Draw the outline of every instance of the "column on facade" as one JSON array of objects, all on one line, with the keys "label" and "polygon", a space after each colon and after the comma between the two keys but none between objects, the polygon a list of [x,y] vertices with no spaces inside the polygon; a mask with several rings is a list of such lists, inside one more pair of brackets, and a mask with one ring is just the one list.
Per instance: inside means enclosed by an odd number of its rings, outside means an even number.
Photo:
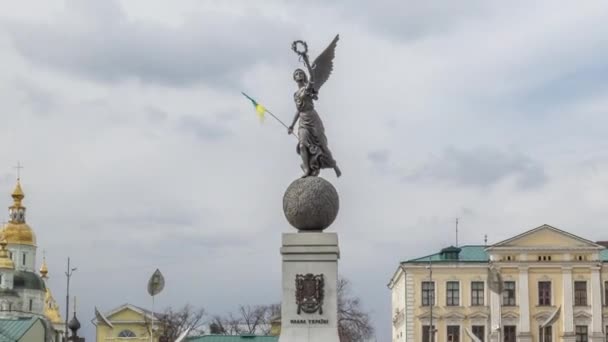
[{"label": "column on facade", "polygon": [[591,301],[592,317],[591,332],[592,340],[603,340],[602,318],[602,295],[601,291],[602,287],[600,273],[600,267],[596,266],[591,268],[591,295],[590,297]]},{"label": "column on facade", "polygon": [[491,342],[500,342],[501,313],[501,294],[490,290],[490,317],[491,321],[490,330],[490,338]]},{"label": "column on facade", "polygon": [[518,297],[519,313],[520,317],[519,318],[518,333],[520,341],[524,341],[531,340],[530,325],[529,285],[528,272],[529,268],[527,266],[519,267]]},{"label": "column on facade", "polygon": [[574,335],[573,303],[572,272],[572,267],[562,267],[563,293],[563,317],[562,315],[563,323],[564,335]]}]

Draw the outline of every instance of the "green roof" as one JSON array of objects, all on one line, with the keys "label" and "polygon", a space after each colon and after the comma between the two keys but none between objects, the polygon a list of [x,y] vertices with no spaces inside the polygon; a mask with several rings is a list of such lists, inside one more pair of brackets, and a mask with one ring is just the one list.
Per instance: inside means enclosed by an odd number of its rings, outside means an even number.
[{"label": "green roof", "polygon": [[188,337],[186,341],[191,342],[278,342],[278,336],[269,336],[247,335],[204,335],[202,336],[198,336]]},{"label": "green roof", "polygon": [[35,317],[30,318],[14,319],[0,319],[0,342],[13,342],[19,340],[32,326],[39,318]]},{"label": "green roof", "polygon": [[37,274],[33,272],[23,271],[15,271],[14,276],[13,285],[14,289],[27,289],[40,290],[45,291],[46,289],[45,284],[41,277]]},{"label": "green roof", "polygon": [[480,245],[467,245],[459,247],[460,249],[458,260],[451,259],[447,259],[443,258],[441,252],[423,257],[408,260],[403,263],[428,263],[430,258],[430,262],[444,262],[448,263],[453,262],[489,262],[489,257],[485,250],[488,247]]},{"label": "green roof", "polygon": [[608,249],[604,249],[599,252],[599,259],[604,262],[607,262],[608,260]]},{"label": "green roof", "polygon": [[[445,263],[456,262],[476,262],[481,263],[489,261],[489,257],[485,250],[488,246],[476,245],[469,245],[465,246],[461,246],[458,260],[446,259],[441,256],[441,252],[418,258],[411,259],[403,262],[404,263],[429,263],[429,257],[431,262]],[[608,262],[608,249],[599,250],[599,259],[603,262]]]}]

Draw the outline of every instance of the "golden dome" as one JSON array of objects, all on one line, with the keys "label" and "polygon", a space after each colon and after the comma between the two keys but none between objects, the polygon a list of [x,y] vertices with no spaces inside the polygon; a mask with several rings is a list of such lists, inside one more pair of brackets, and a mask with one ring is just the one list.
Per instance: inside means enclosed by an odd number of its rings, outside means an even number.
[{"label": "golden dome", "polygon": [[46,262],[46,258],[47,257],[43,256],[43,259],[41,267],[39,271],[41,276],[41,278],[46,279],[48,274],[48,268]]},{"label": "golden dome", "polygon": [[8,222],[5,226],[2,232],[8,244],[18,244],[29,245],[36,246],[36,237],[32,229],[25,223],[18,223]]},{"label": "golden dome", "polygon": [[6,239],[3,238],[0,242],[0,269],[14,269],[14,264],[11,258],[9,257],[8,252],[6,248],[7,243]]},{"label": "golden dome", "polygon": [[21,244],[36,246],[36,236],[30,227],[26,223],[25,216],[26,208],[22,205],[22,201],[25,196],[18,179],[16,186],[11,196],[12,196],[14,202],[12,206],[9,207],[9,222],[4,227],[2,231],[4,238],[7,240],[8,244]]},{"label": "golden dome", "polygon": [[44,314],[49,321],[54,324],[61,324],[65,322],[62,320],[59,308],[48,286],[46,289]]},{"label": "golden dome", "polygon": [[20,180],[18,178],[16,186],[11,196],[12,196],[15,201],[21,201],[25,196],[20,184]]}]

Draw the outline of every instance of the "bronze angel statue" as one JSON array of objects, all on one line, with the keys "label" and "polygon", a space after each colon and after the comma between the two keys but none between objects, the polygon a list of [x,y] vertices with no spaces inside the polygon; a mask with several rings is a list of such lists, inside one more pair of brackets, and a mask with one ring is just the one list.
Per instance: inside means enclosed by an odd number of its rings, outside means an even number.
[{"label": "bronze angel statue", "polygon": [[288,133],[292,135],[295,124],[299,119],[297,153],[302,157],[302,163],[303,177],[318,176],[322,168],[333,168],[338,178],[341,172],[329,149],[322,120],[314,107],[314,101],[318,99],[318,93],[320,88],[328,79],[333,69],[333,61],[335,54],[335,48],[340,36],[336,36],[326,49],[310,64],[307,52],[307,44],[302,41],[295,41],[292,45],[293,51],[297,53],[305,65],[308,73],[299,68],[294,71],[293,78],[299,89],[293,94],[296,107],[296,113],[292,123],[288,128]]}]

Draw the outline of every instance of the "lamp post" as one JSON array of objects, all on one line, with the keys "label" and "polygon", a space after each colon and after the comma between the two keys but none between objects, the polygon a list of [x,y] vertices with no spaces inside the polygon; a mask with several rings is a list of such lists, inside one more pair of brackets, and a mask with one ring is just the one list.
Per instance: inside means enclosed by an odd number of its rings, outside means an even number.
[{"label": "lamp post", "polygon": [[434,342],[435,328],[434,330],[433,321],[433,307],[435,303],[435,286],[432,279],[432,258],[433,257],[429,256],[429,284],[432,285],[432,294],[433,295],[429,294],[430,300],[429,299],[430,308],[430,312],[429,310],[430,315],[429,332],[429,340],[430,342]]},{"label": "lamp post", "polygon": [[78,270],[77,269],[76,267],[72,268],[70,268],[70,259],[68,256],[67,265],[67,270],[65,273],[67,279],[66,300],[66,307],[65,324],[64,341],[67,341],[68,333],[68,328],[69,308],[69,295],[70,283],[70,279],[74,271]]},{"label": "lamp post", "polygon": [[150,341],[153,342],[154,324],[155,317],[154,306],[154,297],[158,294],[163,290],[165,285],[165,281],[163,276],[159,269],[157,269],[150,278],[147,286],[147,290],[149,294],[152,298],[152,315],[150,331]]}]

